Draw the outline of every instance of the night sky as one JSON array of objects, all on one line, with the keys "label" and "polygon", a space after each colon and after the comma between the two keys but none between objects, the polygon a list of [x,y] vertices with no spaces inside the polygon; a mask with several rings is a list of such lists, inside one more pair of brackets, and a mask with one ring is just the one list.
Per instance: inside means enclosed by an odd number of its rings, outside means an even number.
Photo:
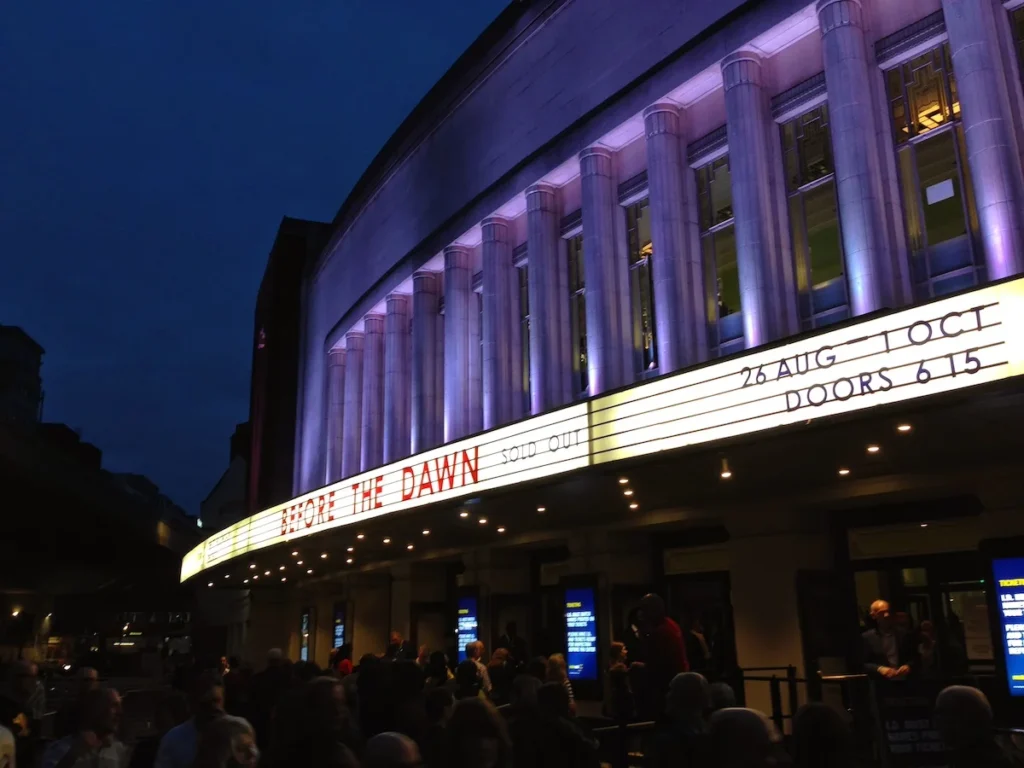
[{"label": "night sky", "polygon": [[230,434],[248,415],[251,334],[256,291],[282,215],[329,221],[370,160],[421,97],[504,6],[508,0],[97,0],[65,2],[14,0],[0,4],[0,321],[22,327],[44,347],[45,420],[68,423],[101,449],[106,469],[146,474],[169,496],[193,515],[227,464]]}]

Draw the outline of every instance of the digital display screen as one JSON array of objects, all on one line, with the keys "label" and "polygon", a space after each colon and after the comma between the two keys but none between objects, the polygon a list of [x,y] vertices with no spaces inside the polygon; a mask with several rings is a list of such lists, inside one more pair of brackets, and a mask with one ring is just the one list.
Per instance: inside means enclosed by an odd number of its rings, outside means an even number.
[{"label": "digital display screen", "polygon": [[333,632],[333,648],[339,648],[345,644],[345,622],[346,624],[345,608],[343,604],[335,605],[334,615]]},{"label": "digital display screen", "polygon": [[300,660],[308,662],[309,652],[310,615],[308,611],[302,613],[300,624]]},{"label": "digital display screen", "polygon": [[467,644],[478,640],[477,598],[469,596],[459,598],[457,613],[457,632],[458,662],[467,660],[466,649]]},{"label": "digital display screen", "polygon": [[598,667],[597,636],[594,589],[587,587],[582,588],[566,588],[565,595],[566,639],[568,675],[570,679],[587,680],[596,680]]},{"label": "digital display screen", "polygon": [[1007,682],[1010,694],[1014,696],[1024,696],[1024,558],[993,559],[993,573],[995,582],[1000,632],[1005,654]]}]

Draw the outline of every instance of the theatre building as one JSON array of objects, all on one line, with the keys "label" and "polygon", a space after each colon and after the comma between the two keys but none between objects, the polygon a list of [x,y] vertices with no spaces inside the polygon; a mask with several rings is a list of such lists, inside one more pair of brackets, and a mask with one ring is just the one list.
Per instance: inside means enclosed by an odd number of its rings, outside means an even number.
[{"label": "theatre building", "polygon": [[980,541],[1024,533],[1024,390],[1024,103],[1018,54],[1024,42],[1024,9],[990,0],[720,0],[714,3],[555,0],[511,4],[416,107],[355,186],[302,275],[297,307],[295,399],[270,400],[295,420],[288,495],[208,539],[184,559],[182,579],[251,591],[244,653],[256,663],[271,645],[322,662],[340,640],[353,643],[355,656],[384,650],[391,628],[430,648],[454,648],[476,633],[490,649],[511,620],[534,653],[569,649],[571,673],[581,680],[601,675],[610,641],[626,634],[631,610],[647,590],[662,593],[674,618],[703,632],[693,664],[710,672],[794,665],[803,676],[849,668],[869,602],[884,596],[915,625],[927,618],[981,670],[994,663]]}]

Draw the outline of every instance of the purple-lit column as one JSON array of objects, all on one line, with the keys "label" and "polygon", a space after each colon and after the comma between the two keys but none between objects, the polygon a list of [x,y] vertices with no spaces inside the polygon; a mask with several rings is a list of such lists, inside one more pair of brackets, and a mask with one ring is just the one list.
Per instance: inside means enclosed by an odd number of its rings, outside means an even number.
[{"label": "purple-lit column", "polygon": [[364,338],[361,332],[350,332],[345,336],[346,352],[342,457],[342,479],[359,473],[360,469],[362,431],[361,427],[362,415]]},{"label": "purple-lit column", "polygon": [[518,417],[519,400],[515,386],[518,381],[513,372],[513,357],[520,355],[520,346],[512,341],[512,330],[518,330],[518,318],[514,318],[513,290],[516,286],[509,226],[509,222],[503,218],[491,217],[482,222],[483,306],[483,428],[488,429],[507,423]]},{"label": "purple-lit column", "polygon": [[365,316],[364,324],[363,380],[361,457],[360,462],[361,472],[383,464],[384,396],[384,358],[385,320],[384,316],[374,314]]},{"label": "purple-lit column", "polygon": [[470,252],[467,248],[460,246],[449,246],[444,249],[445,270],[444,275],[445,314],[444,327],[444,442],[449,442],[467,435],[470,429],[470,313],[475,309]]},{"label": "purple-lit column", "polygon": [[327,386],[328,408],[327,435],[327,471],[326,482],[332,483],[342,479],[342,466],[344,411],[345,373],[346,352],[344,348],[331,350],[328,355],[328,379]]},{"label": "purple-lit column", "polygon": [[625,254],[618,253],[615,234],[615,216],[623,215],[616,197],[612,154],[603,148],[592,147],[580,152],[584,264],[586,284],[586,309],[589,395],[596,395],[631,382],[628,352],[631,348],[630,333],[625,314],[625,303],[629,295]]},{"label": "purple-lit column", "polygon": [[993,280],[1019,273],[1022,268],[1022,249],[1024,245],[1024,185],[1005,72],[1000,63],[997,24],[1005,24],[1007,20],[997,18],[996,13],[1006,15],[1001,4],[997,5],[989,0],[942,0],[961,109],[961,115],[989,279]]},{"label": "purple-lit column", "polygon": [[473,290],[470,301],[469,324],[470,337],[469,342],[469,370],[468,393],[467,435],[481,431],[483,427],[483,407],[482,403],[483,387],[482,334],[482,303],[480,294]]},{"label": "purple-lit column", "polygon": [[550,185],[536,184],[526,189],[528,240],[528,285],[530,320],[530,349],[531,413],[538,414],[564,404],[571,399],[571,359],[565,352],[567,346],[563,339],[569,332],[567,325],[561,321],[562,309],[560,302],[568,303],[568,294],[559,290],[567,282],[561,278],[561,272],[568,269],[565,260],[560,258],[560,238],[557,190]]},{"label": "purple-lit column", "polygon": [[870,77],[877,76],[868,60],[863,21],[863,12],[860,0],[818,0],[817,9],[821,34],[828,96],[829,117],[846,275],[852,315],[871,313],[893,301],[886,251],[885,218],[882,200],[883,184],[880,159],[874,133],[873,106]]},{"label": "purple-lit column", "polygon": [[438,364],[438,359],[443,360],[443,347],[439,333],[439,281],[436,272],[418,271],[413,274],[413,287],[412,308],[413,316],[411,338],[412,345],[411,406],[411,453],[416,454],[435,446],[440,442],[440,421],[437,416]]},{"label": "purple-lit column", "polygon": [[390,463],[409,456],[411,442],[410,437],[411,377],[410,344],[411,338],[410,304],[409,297],[403,294],[390,294],[386,300],[385,339],[384,424],[384,463]]},{"label": "purple-lit column", "polygon": [[657,309],[656,318],[658,372],[667,373],[707,358],[701,257],[698,242],[688,242],[684,216],[691,201],[686,200],[683,174],[690,170],[683,162],[680,112],[674,104],[663,102],[648,107],[644,113],[648,167],[649,203],[653,250],[651,265],[654,287],[654,304]]},{"label": "purple-lit column", "polygon": [[779,337],[783,330],[777,316],[780,308],[773,306],[774,282],[782,276],[773,274],[777,249],[771,207],[772,188],[769,168],[770,156],[767,144],[769,115],[762,87],[762,69],[759,55],[748,50],[729,55],[722,63],[727,119],[727,127],[739,280],[746,347],[752,348]]}]

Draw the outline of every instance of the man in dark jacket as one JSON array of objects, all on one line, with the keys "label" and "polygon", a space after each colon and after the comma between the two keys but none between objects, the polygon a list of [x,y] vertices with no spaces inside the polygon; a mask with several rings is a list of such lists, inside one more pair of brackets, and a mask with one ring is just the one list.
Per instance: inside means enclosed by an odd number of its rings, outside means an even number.
[{"label": "man in dark jacket", "polygon": [[892,618],[889,604],[884,600],[877,600],[870,606],[870,616],[875,623],[875,628],[864,632],[862,636],[862,656],[863,670],[866,674],[887,679],[898,679],[905,678],[911,673],[916,654],[912,637],[898,628]]}]

